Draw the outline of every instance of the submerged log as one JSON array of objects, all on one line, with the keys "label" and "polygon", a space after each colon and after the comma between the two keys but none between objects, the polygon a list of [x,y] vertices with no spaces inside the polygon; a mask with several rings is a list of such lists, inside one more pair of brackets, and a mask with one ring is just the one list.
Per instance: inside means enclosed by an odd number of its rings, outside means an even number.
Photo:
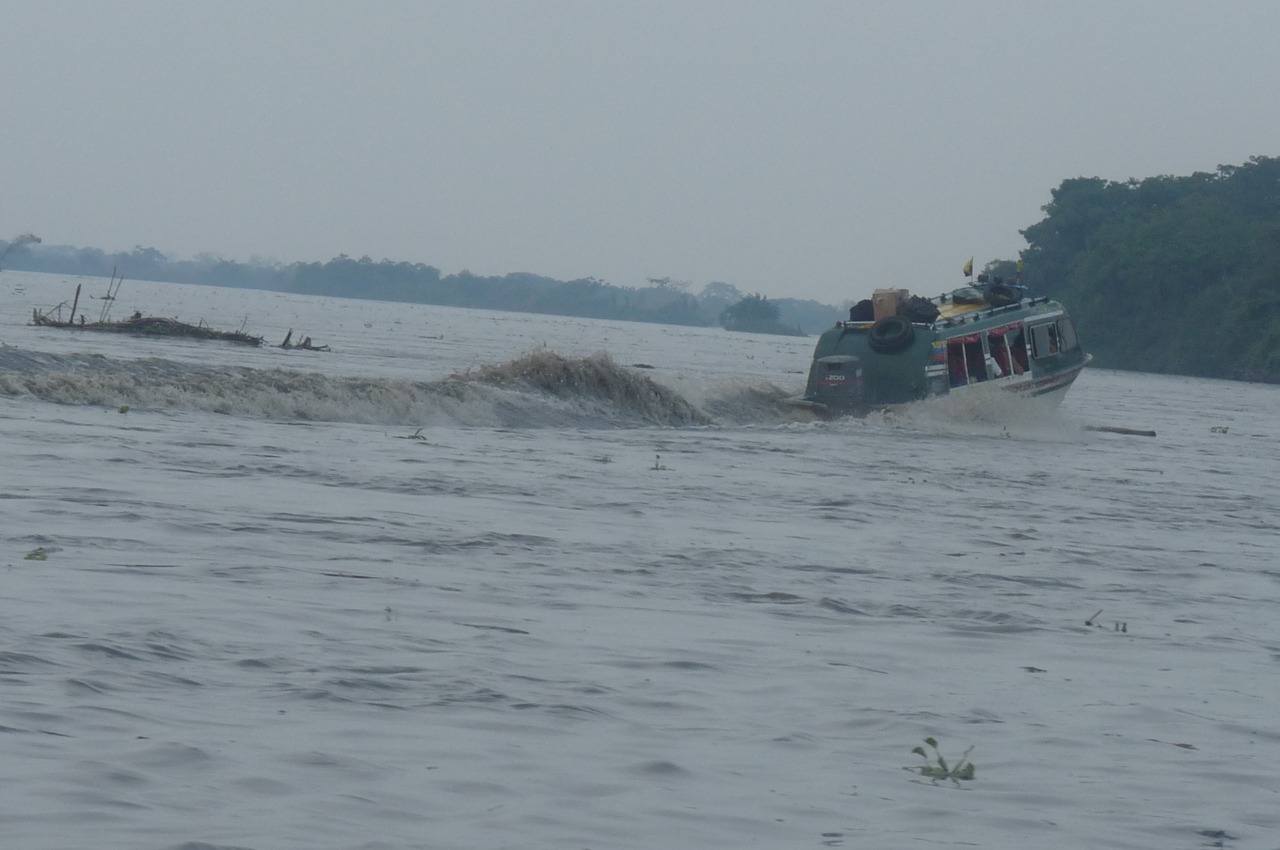
[{"label": "submerged log", "polygon": [[1156,431],[1152,430],[1127,428],[1119,426],[1085,425],[1083,430],[1122,434],[1127,435],[1153,437],[1157,436]]}]

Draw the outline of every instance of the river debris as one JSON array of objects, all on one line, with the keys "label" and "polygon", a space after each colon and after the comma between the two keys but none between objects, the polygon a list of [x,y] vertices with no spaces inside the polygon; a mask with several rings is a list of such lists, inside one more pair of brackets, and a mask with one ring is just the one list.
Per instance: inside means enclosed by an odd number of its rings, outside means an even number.
[{"label": "river debris", "polygon": [[65,302],[46,312],[33,308],[32,325],[63,329],[121,333],[140,336],[157,337],[171,337],[223,341],[261,347],[264,338],[245,333],[242,326],[238,331],[219,331],[202,324],[193,325],[168,317],[143,316],[141,312],[136,312],[125,320],[113,321],[108,319],[110,306],[114,301],[119,287],[116,283],[114,293],[110,284],[104,306],[97,321],[89,322],[82,313],[77,316],[77,308],[80,298],[81,286],[77,285],[68,320],[62,320],[62,312]]},{"label": "river debris", "polygon": [[264,338],[247,334],[242,331],[219,331],[203,325],[191,325],[172,318],[143,316],[139,312],[127,319],[119,321],[86,322],[81,314],[78,322],[62,321],[33,308],[33,325],[64,329],[122,333],[141,336],[158,337],[175,337],[218,340],[261,347]]},{"label": "river debris", "polygon": [[1135,436],[1155,437],[1157,434],[1155,430],[1130,428],[1126,427],[1105,425],[1086,425],[1082,427],[1088,431],[1112,433]]},{"label": "river debris", "polygon": [[925,761],[924,765],[914,768],[907,767],[908,770],[917,771],[923,776],[928,778],[934,783],[944,779],[950,780],[957,788],[962,787],[960,781],[972,781],[975,776],[975,767],[968,758],[974,747],[970,746],[956,763],[949,765],[940,753],[936,739],[928,737],[923,740],[928,744],[932,752],[932,756],[922,747],[918,746],[912,749],[911,753],[920,755]]},{"label": "river debris", "polygon": [[328,345],[314,345],[309,336],[303,336],[299,342],[295,343],[291,343],[291,339],[293,334],[293,330],[291,327],[279,347],[286,350],[293,349],[297,349],[327,352],[331,350]]}]

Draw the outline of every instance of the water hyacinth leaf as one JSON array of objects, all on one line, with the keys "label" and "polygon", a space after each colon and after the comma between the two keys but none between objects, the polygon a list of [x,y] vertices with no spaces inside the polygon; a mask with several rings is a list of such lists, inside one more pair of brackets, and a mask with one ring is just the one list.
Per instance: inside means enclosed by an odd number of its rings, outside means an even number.
[{"label": "water hyacinth leaf", "polygon": [[911,752],[924,758],[926,763],[912,770],[918,770],[920,775],[928,777],[935,782],[941,779],[948,779],[959,788],[961,780],[972,780],[975,775],[974,765],[967,759],[974,749],[971,745],[953,767],[949,765],[938,749],[936,739],[926,737],[925,741],[933,751],[936,761],[936,765],[929,763],[929,755],[923,747],[918,746],[913,748]]}]

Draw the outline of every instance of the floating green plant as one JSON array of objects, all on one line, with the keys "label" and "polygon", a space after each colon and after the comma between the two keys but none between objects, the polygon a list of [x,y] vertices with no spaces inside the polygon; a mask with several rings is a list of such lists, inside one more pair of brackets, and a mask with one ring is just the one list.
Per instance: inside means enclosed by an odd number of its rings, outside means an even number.
[{"label": "floating green plant", "polygon": [[932,750],[933,755],[931,760],[930,754],[921,746],[916,746],[911,752],[919,755],[925,760],[925,764],[916,768],[906,768],[910,770],[918,770],[921,775],[930,778],[933,783],[943,779],[949,779],[959,788],[961,781],[972,781],[975,775],[975,767],[968,757],[975,747],[971,746],[954,765],[949,765],[939,752],[936,739],[928,737],[923,740]]}]

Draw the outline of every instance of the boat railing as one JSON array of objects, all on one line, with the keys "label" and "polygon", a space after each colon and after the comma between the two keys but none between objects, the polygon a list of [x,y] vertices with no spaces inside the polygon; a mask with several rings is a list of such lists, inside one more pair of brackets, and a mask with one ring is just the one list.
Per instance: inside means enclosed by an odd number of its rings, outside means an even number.
[{"label": "boat railing", "polygon": [[1010,304],[979,309],[938,320],[934,323],[934,327],[943,328],[957,327],[967,323],[972,323],[1003,314],[1013,312],[1040,304],[1046,303],[1050,300],[1048,295],[1026,298]]}]

